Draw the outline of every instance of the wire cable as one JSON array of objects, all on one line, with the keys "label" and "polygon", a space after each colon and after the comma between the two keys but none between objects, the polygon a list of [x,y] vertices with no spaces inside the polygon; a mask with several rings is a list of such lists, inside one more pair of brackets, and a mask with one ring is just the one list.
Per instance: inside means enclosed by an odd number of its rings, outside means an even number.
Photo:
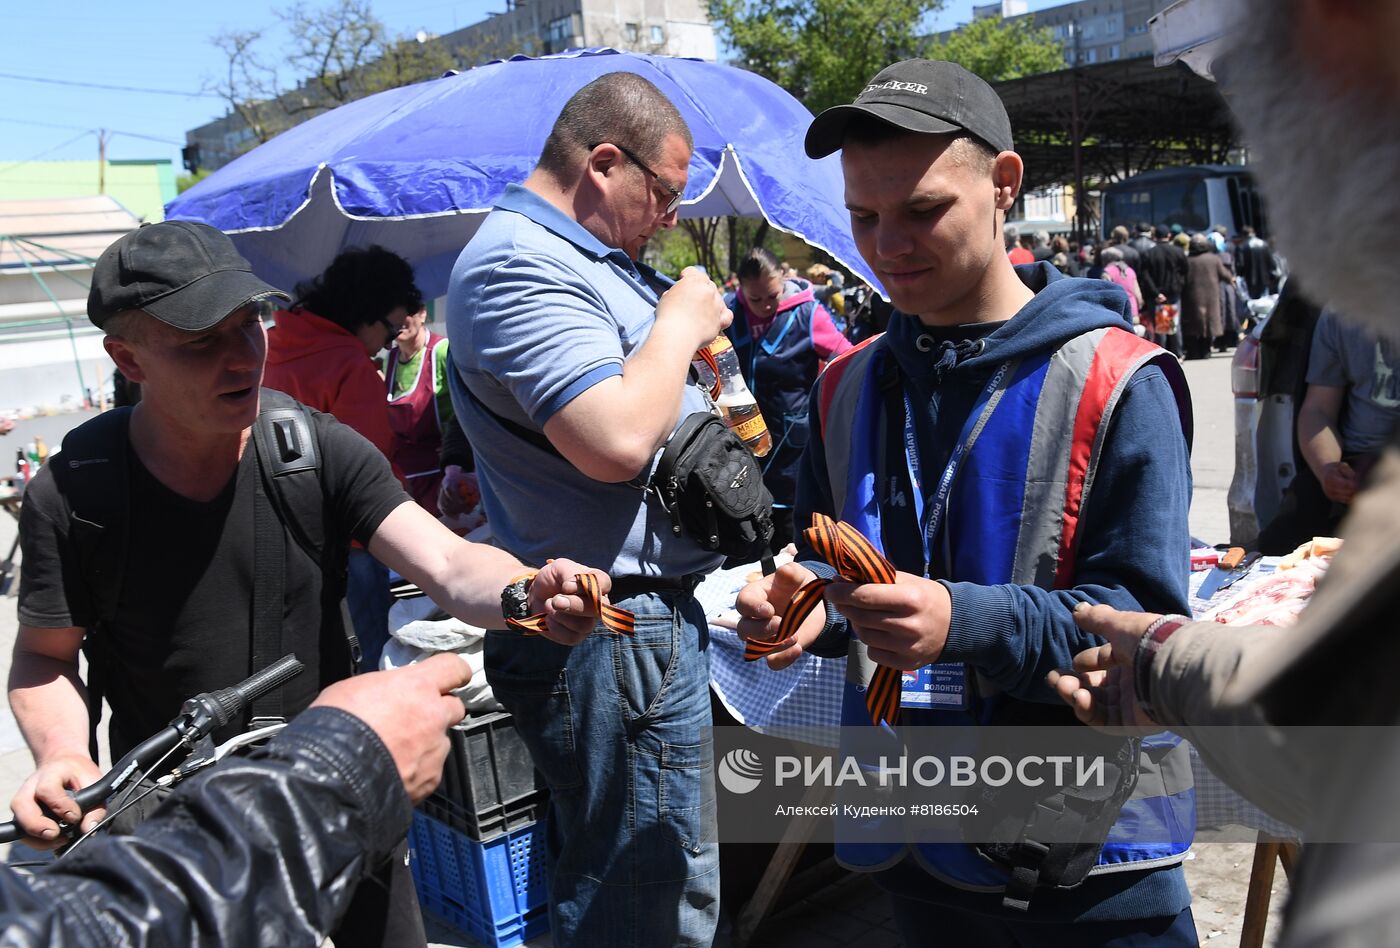
[{"label": "wire cable", "polygon": [[217,94],[209,92],[184,92],[176,90],[105,84],[45,77],[28,76],[0,71],[0,78],[46,84],[150,94],[161,94],[188,98],[193,97],[221,98]]}]

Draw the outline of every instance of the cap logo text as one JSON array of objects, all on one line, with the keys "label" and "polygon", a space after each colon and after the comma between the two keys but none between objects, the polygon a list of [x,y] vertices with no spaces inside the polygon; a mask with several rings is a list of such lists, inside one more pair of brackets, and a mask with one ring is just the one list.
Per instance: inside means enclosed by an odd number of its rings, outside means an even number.
[{"label": "cap logo text", "polygon": [[927,94],[928,88],[925,84],[893,80],[889,80],[881,83],[872,83],[863,90],[862,95],[878,90],[905,91],[921,94]]}]

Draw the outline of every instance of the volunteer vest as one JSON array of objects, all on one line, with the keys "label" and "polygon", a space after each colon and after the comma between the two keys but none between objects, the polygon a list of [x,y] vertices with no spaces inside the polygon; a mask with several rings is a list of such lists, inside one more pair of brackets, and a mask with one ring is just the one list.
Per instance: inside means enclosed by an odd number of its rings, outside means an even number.
[{"label": "volunteer vest", "polygon": [[[942,534],[949,580],[989,585],[1007,583],[1052,589],[1073,587],[1079,529],[1112,415],[1130,378],[1147,363],[1159,364],[1175,392],[1184,433],[1191,442],[1189,397],[1178,362],[1163,350],[1121,329],[1103,328],[1080,334],[1051,352],[1028,355],[1014,365],[1003,384],[1002,395],[958,471],[947,505]],[[835,511],[880,546],[877,479],[885,440],[899,423],[885,418],[879,387],[888,353],[884,336],[875,337],[833,361],[818,383],[819,414]],[[1196,819],[1189,747],[1172,734],[1143,739],[1137,787],[1111,830],[1090,875],[1180,863],[1190,845]],[[855,829],[838,824],[837,859],[851,869],[873,871],[895,865],[910,851],[929,873],[966,890],[1003,891],[1009,876],[965,844],[866,843]],[[869,725],[863,690],[873,667],[860,642],[852,640],[842,712],[843,725]],[[983,693],[971,711],[942,710],[924,713],[933,723],[984,724],[991,710],[1012,697]],[[1021,702],[1031,716],[1041,706]]]},{"label": "volunteer vest", "polygon": [[794,501],[798,466],[808,440],[808,395],[819,370],[821,360],[812,343],[812,318],[817,304],[809,288],[795,295],[800,301],[786,309],[779,309],[765,333],[756,340],[751,334],[748,311],[737,294],[732,306],[734,318],[728,331],[746,381],[770,430],[774,446],[769,455],[763,459],[765,482],[778,505],[791,506]]}]

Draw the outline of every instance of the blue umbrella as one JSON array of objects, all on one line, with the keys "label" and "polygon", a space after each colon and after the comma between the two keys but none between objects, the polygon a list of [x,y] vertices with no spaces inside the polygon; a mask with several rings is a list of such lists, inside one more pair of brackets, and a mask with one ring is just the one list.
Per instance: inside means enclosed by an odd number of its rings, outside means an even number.
[{"label": "blue umbrella", "polygon": [[534,165],[559,110],[574,92],[601,74],[625,69],[648,78],[676,104],[696,140],[681,217],[761,216],[774,227],[804,239],[877,286],[850,237],[838,157],[808,160],[801,145],[812,114],[786,91],[751,72],[697,60],[589,49],[538,58],[519,56],[349,103],[301,124],[249,152],[178,197],[166,207],[166,218],[202,221],[229,233],[262,278],[285,289],[322,271],[343,248],[374,243],[394,250],[413,263],[425,296],[443,295],[454,260],[508,183],[522,182]]}]

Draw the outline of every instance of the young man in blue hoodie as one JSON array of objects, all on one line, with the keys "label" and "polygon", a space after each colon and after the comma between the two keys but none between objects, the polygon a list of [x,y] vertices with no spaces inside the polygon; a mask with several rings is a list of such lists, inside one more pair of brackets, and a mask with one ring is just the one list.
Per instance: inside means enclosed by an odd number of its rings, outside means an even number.
[{"label": "young man in blue hoodie", "polygon": [[[1005,109],[990,86],[955,64],[917,60],[894,64],[875,77],[853,104],[822,112],[807,132],[806,149],[814,159],[841,150],[853,234],[896,308],[887,332],[835,360],[817,383],[810,409],[811,436],[797,484],[798,527],[820,512],[855,526],[899,569],[894,584],[832,584],[825,600],[767,660],[782,668],[804,651],[849,657],[843,724],[1066,724],[1043,677],[1096,640],[1077,629],[1071,613],[1080,602],[1167,613],[1187,610],[1190,408],[1177,361],[1131,333],[1126,295],[1108,282],[1065,278],[1046,262],[1014,268],[1002,250],[1002,227],[1023,180]],[[1195,808],[1186,747],[1169,736],[1145,739],[1137,758],[1137,787],[1102,844],[1071,871],[1059,839],[1039,838],[1031,815],[1006,867],[961,844],[838,844],[838,858],[868,872],[890,893],[906,945],[1196,945],[1181,861],[1190,843]],[[771,641],[797,587],[834,569],[807,556],[742,591],[740,633]],[[902,671],[897,711],[868,701],[893,674],[878,667]]]}]

